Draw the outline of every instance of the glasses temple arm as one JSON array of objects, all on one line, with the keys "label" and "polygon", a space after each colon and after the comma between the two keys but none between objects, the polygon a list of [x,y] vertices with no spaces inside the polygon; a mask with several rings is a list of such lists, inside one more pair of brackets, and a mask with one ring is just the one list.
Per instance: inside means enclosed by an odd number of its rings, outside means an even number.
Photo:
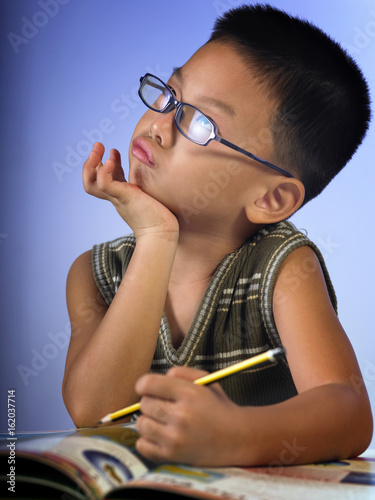
[{"label": "glasses temple arm", "polygon": [[264,165],[269,167],[290,178],[293,178],[293,175],[289,172],[265,160],[264,160],[234,144],[217,135],[216,136],[215,140],[235,150]]}]

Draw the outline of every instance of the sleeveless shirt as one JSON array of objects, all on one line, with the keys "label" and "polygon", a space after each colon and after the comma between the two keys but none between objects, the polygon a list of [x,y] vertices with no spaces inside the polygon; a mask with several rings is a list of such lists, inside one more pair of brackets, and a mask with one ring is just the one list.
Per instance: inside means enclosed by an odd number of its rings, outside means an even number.
[{"label": "sleeveless shirt", "polygon": [[[150,372],[165,373],[171,366],[180,365],[202,369],[212,372],[275,347],[282,346],[274,320],[272,308],[273,300],[283,301],[286,297],[274,297],[273,289],[276,277],[282,263],[293,250],[302,246],[309,246],[314,250],[320,262],[333,307],[337,309],[336,296],[321,253],[314,243],[287,221],[268,225],[253,236],[241,247],[224,258],[217,268],[205,293],[188,332],[181,345],[176,350],[172,344],[171,334],[166,314],[162,315],[157,344]],[[274,362],[255,367],[223,379],[220,383],[230,398],[239,405],[264,405],[273,404],[295,396],[297,391],[285,357]],[[134,234],[93,246],[92,265],[95,282],[109,307],[125,272],[136,244]],[[308,278],[312,263],[307,258],[290,278],[290,287],[297,287],[300,280]]]}]

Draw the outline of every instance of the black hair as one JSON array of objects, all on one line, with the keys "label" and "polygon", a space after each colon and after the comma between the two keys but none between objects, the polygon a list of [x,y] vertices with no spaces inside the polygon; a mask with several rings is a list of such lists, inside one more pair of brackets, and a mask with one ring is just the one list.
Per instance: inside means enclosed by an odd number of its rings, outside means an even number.
[{"label": "black hair", "polygon": [[212,34],[208,42],[230,43],[250,66],[255,76],[265,87],[276,104],[270,126],[273,133],[275,161],[302,181],[306,192],[304,204],[318,195],[350,159],[364,138],[370,119],[370,100],[368,86],[356,63],[341,46],[313,24],[268,5],[257,4],[243,6],[232,9],[216,20]]}]

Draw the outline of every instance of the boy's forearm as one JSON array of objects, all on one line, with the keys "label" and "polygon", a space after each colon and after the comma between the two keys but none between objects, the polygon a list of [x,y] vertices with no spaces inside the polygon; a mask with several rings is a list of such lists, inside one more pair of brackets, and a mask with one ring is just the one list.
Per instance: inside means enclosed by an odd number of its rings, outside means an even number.
[{"label": "boy's forearm", "polygon": [[81,426],[93,425],[105,414],[133,402],[137,397],[134,390],[135,381],[149,369],[153,358],[171,270],[173,263],[176,246],[176,242],[153,237],[144,237],[137,244],[126,273],[109,309],[90,340],[77,356],[71,366],[64,382],[64,398],[76,425]]},{"label": "boy's forearm", "polygon": [[372,434],[372,421],[370,405],[364,387],[361,394],[350,387],[336,384],[328,384],[324,386],[317,387],[279,404],[265,407],[245,407],[240,409],[241,416],[236,423],[238,444],[238,452],[233,463],[240,465],[254,465],[275,466],[292,465],[344,458],[361,454],[370,443]]}]

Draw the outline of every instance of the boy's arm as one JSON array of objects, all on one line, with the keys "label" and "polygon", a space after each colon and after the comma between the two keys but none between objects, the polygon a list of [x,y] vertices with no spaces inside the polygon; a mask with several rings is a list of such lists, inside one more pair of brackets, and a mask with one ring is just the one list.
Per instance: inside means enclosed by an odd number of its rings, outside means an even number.
[{"label": "boy's arm", "polygon": [[150,368],[156,344],[178,237],[178,225],[175,217],[160,204],[124,180],[118,153],[112,150],[110,161],[102,166],[100,160],[104,150],[101,145],[97,145],[85,164],[83,176],[85,188],[89,193],[112,202],[123,219],[130,225],[136,237],[136,246],[126,273],[109,308],[105,304],[98,291],[92,274],[90,252],[85,253],[77,259],[70,270],[67,282],[67,303],[72,326],[72,335],[67,357],[63,388],[64,401],[76,426],[92,426],[106,414],[134,402],[138,399],[134,391],[135,381]]},{"label": "boy's arm", "polygon": [[[182,379],[192,380],[201,374],[189,369],[173,369],[167,377],[146,374],[135,386],[142,397],[141,405],[142,413],[137,425],[142,435],[137,444],[139,451],[154,460],[173,460],[203,465],[286,465],[343,458],[359,454],[369,445],[372,433],[372,418],[368,397],[354,353],[332,307],[318,259],[310,248],[304,247],[292,252],[281,268],[275,285],[274,316],[281,340],[286,350],[289,364],[299,395],[278,404],[260,407],[240,407],[231,402],[219,387],[199,387]],[[300,269],[306,258],[311,271],[305,279],[301,279],[298,287],[290,287],[290,276]]]}]

